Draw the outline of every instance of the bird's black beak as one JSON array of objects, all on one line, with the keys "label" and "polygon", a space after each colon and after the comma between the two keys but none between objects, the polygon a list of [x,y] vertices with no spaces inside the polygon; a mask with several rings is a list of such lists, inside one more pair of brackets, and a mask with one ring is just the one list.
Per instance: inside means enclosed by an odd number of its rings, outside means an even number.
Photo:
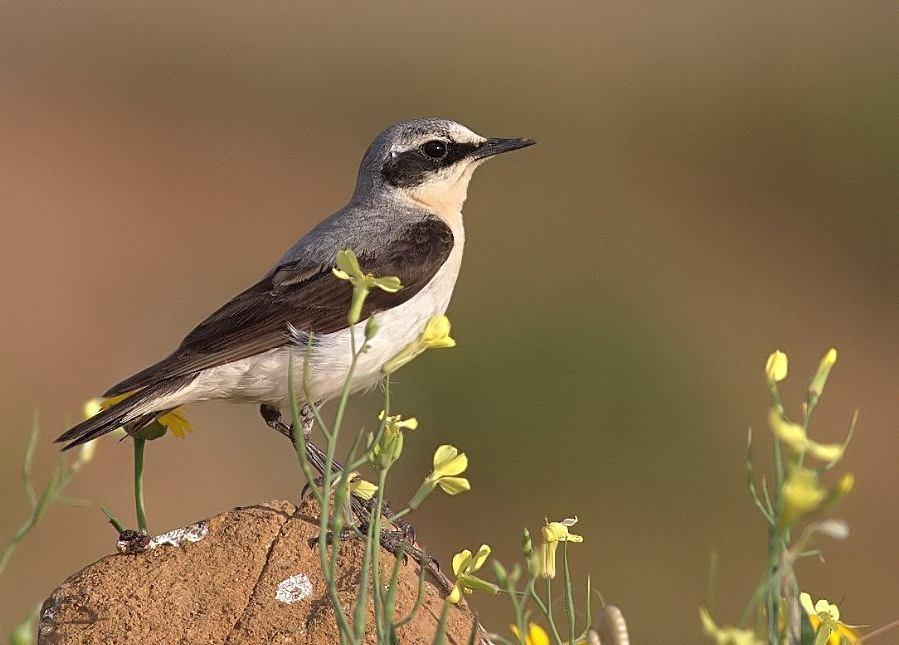
[{"label": "bird's black beak", "polygon": [[474,159],[484,159],[506,152],[530,146],[538,142],[528,138],[491,138],[480,144],[473,154]]}]

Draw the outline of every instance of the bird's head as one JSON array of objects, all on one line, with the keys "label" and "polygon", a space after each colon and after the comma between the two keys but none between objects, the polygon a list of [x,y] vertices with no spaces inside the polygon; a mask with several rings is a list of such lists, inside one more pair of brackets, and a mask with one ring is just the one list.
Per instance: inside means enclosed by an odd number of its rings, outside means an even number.
[{"label": "bird's head", "polygon": [[355,199],[363,199],[383,195],[400,198],[431,210],[442,216],[449,216],[459,212],[466,197],[468,184],[475,169],[484,161],[501,153],[532,145],[536,141],[522,138],[484,138],[457,122],[441,119],[417,119],[390,126],[377,137],[366,152],[359,170]]}]

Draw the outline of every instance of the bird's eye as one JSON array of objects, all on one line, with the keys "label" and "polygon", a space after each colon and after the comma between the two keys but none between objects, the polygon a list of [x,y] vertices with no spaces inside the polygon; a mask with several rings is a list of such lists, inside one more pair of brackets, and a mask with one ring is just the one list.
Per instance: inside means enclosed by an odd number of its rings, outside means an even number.
[{"label": "bird's eye", "polygon": [[448,150],[448,146],[446,142],[441,140],[432,140],[423,144],[421,147],[422,152],[428,157],[435,160],[442,160],[447,156]]}]

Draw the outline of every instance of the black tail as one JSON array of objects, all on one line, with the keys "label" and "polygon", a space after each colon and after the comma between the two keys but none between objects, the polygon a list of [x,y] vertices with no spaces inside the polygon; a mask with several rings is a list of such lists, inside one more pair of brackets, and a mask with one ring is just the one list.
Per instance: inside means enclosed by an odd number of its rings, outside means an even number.
[{"label": "black tail", "polygon": [[169,410],[153,405],[160,399],[180,389],[191,382],[195,377],[191,375],[187,377],[173,379],[144,388],[96,415],[80,423],[58,437],[55,442],[68,442],[62,450],[68,450],[104,435],[122,426],[131,433],[150,423]]}]

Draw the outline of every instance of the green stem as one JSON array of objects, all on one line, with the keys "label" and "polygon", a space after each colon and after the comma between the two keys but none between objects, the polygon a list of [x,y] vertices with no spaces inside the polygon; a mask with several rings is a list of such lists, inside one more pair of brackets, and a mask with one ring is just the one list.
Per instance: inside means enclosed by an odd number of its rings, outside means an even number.
[{"label": "green stem", "polygon": [[133,440],[134,442],[134,485],[135,507],[138,529],[141,533],[147,533],[147,522],[144,501],[144,490],[143,479],[145,439],[135,436]]},{"label": "green stem", "polygon": [[555,645],[562,645],[562,640],[557,629],[552,615],[551,596],[551,590],[550,579],[547,579],[548,600],[548,604],[545,604],[536,592],[534,587],[535,581],[531,580],[527,588],[526,592],[538,607],[544,616],[551,631],[552,638]]},{"label": "green stem", "polygon": [[444,645],[446,638],[446,623],[449,606],[448,602],[444,601],[433,642],[433,645]]},{"label": "green stem", "polygon": [[563,565],[565,592],[565,599],[568,624],[569,643],[575,643],[575,616],[573,595],[568,558],[568,540],[563,542]]},{"label": "green stem", "polygon": [[9,540],[0,558],[0,574],[2,574],[9,562],[17,546],[28,534],[41,518],[49,506],[56,498],[64,486],[62,469],[57,469],[54,473],[36,504],[29,515],[16,532]]},{"label": "green stem", "polygon": [[114,527],[116,531],[121,534],[125,529],[125,528],[111,510],[105,506],[101,506],[101,510],[106,516],[110,524]]},{"label": "green stem", "polygon": [[374,545],[373,534],[374,522],[370,522],[366,534],[365,551],[359,579],[359,588],[354,616],[354,642],[362,643],[367,615],[368,587],[368,577],[372,559],[371,556]]},{"label": "green stem", "polygon": [[[383,511],[384,491],[388,469],[379,471],[378,488],[375,509],[370,520],[374,527],[371,549],[372,549],[372,563],[373,573],[372,578],[373,598],[375,613],[376,628],[380,634],[385,630],[389,621],[384,619],[383,600],[381,589],[379,557],[380,551],[380,519]],[[386,638],[386,633],[381,634]]]},{"label": "green stem", "polygon": [[410,622],[415,616],[419,610],[424,600],[425,584],[425,575],[428,569],[429,568],[423,566],[419,568],[419,577],[417,593],[415,601],[410,611],[406,617],[394,624],[394,628],[397,629]]},{"label": "green stem", "polygon": [[[330,501],[330,481],[327,481],[325,487],[320,491],[316,488],[314,476],[306,454],[305,434],[301,431],[294,433],[295,449],[303,471],[320,507],[319,530],[319,545],[320,564],[331,604],[334,611],[341,645],[353,636],[337,592],[333,569],[330,568],[325,547],[328,512],[328,505]],[[288,381],[292,416],[295,424],[302,416],[294,383],[293,356],[289,358]],[[304,365],[303,385],[308,399],[308,386],[306,377],[309,364],[309,347],[307,349]],[[331,451],[333,442],[329,433],[325,432]],[[326,468],[326,472],[330,474],[330,463]]]},{"label": "green stem", "polygon": [[[349,628],[340,602],[336,587],[335,570],[328,561],[327,548],[327,537],[329,529],[330,507],[330,493],[333,482],[333,465],[340,428],[345,412],[352,384],[354,372],[361,352],[356,350],[355,333],[351,327],[351,339],[352,357],[335,415],[335,420],[330,433],[326,433],[327,445],[326,458],[322,485],[323,491],[319,524],[319,535],[318,542],[321,566],[327,580],[329,597],[338,616],[338,623],[342,636],[352,639],[353,632]],[[330,548],[335,555],[339,546],[339,535],[332,534],[333,543]],[[342,509],[336,509],[337,513]]]}]

